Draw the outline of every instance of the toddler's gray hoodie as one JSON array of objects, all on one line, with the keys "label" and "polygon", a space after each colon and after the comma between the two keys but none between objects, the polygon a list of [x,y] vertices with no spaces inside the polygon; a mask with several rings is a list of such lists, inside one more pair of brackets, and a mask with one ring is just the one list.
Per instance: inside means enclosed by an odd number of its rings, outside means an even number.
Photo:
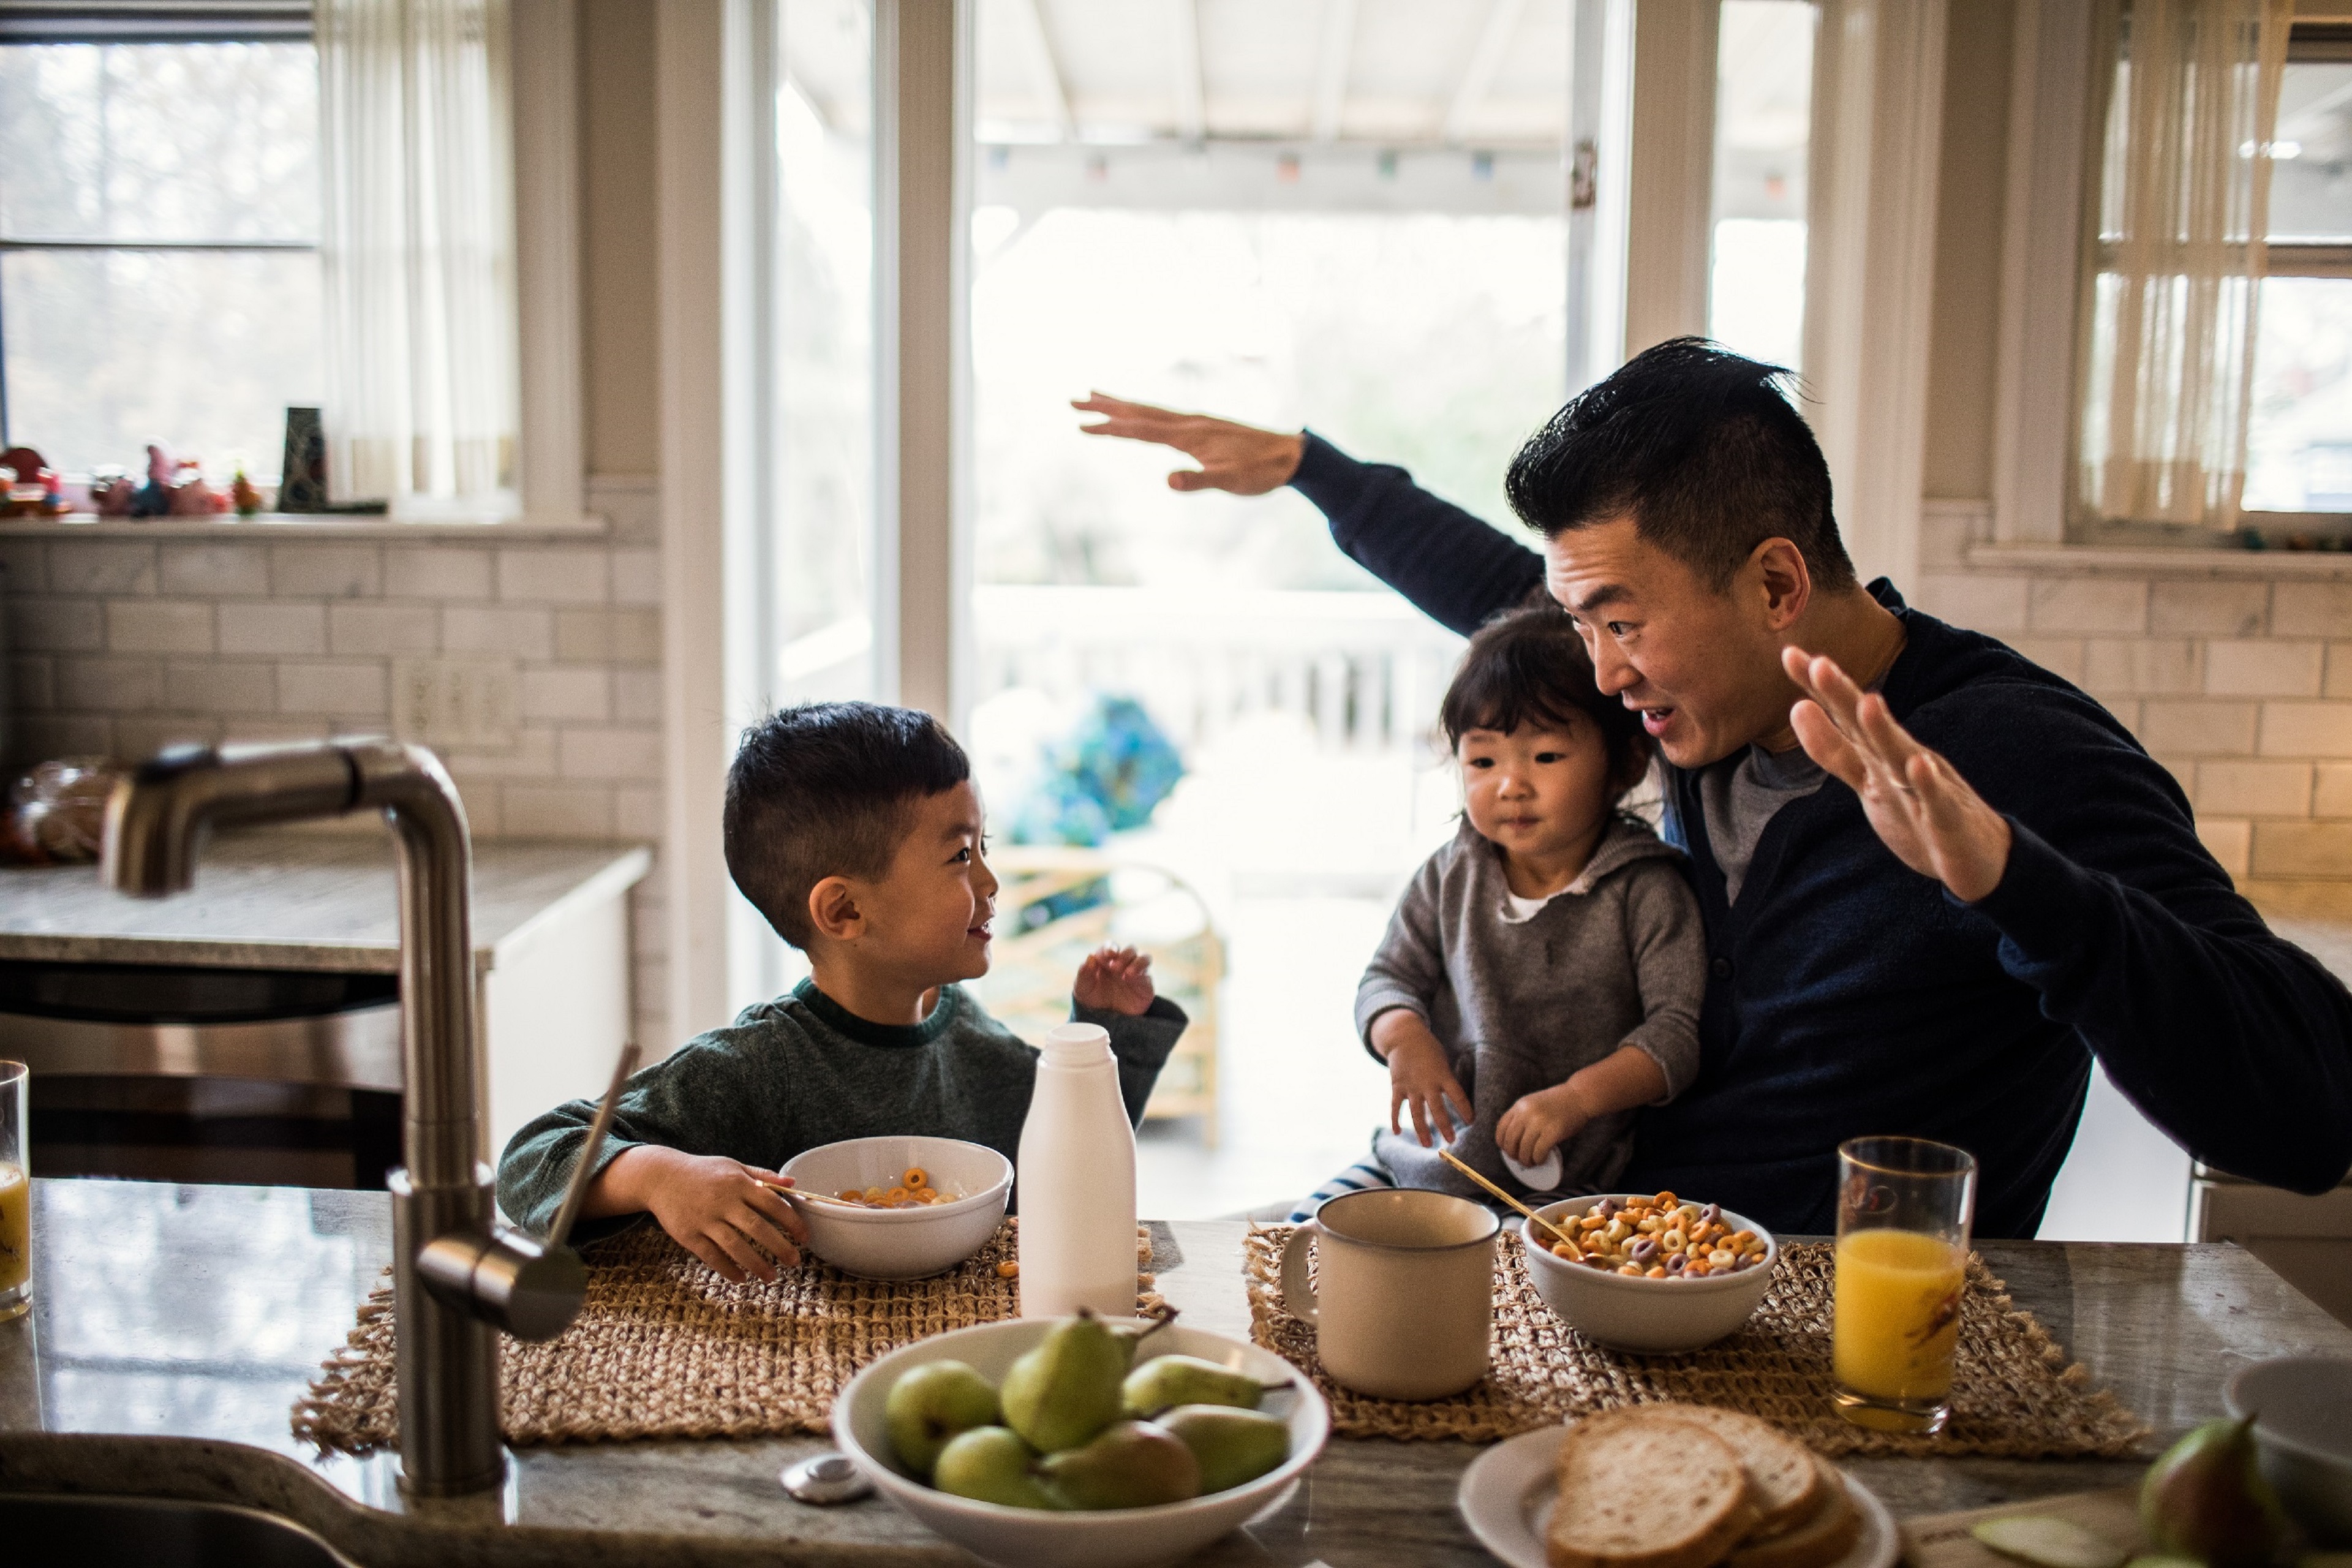
[{"label": "toddler's gray hoodie", "polygon": [[[1524,921],[1513,917],[1500,849],[1476,833],[1465,818],[1455,837],[1416,871],[1359,987],[1354,1019],[1366,1046],[1374,1017],[1399,1006],[1421,1015],[1443,1046],[1474,1107],[1473,1125],[1451,1146],[1455,1154],[1516,1195],[1532,1195],[1503,1163],[1494,1133],[1503,1112],[1528,1092],[1553,1086],[1629,1044],[1646,1051],[1664,1071],[1668,1100],[1688,1088],[1699,1067],[1697,1026],[1707,963],[1701,914],[1673,848],[1632,816],[1614,821],[1578,879]],[[1634,1112],[1626,1111],[1595,1121],[1562,1144],[1562,1177],[1549,1195],[1604,1191],[1627,1162]],[[1403,1186],[1486,1196],[1412,1134],[1408,1111],[1402,1136],[1381,1129],[1374,1138],[1374,1153]]]}]

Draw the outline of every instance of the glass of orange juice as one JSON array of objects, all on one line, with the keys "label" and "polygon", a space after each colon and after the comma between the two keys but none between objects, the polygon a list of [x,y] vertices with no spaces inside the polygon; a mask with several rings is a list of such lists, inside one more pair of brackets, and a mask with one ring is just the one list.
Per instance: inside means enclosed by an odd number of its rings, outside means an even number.
[{"label": "glass of orange juice", "polygon": [[1847,1421],[1881,1430],[1933,1433],[1942,1429],[1948,1413],[1977,1171],[1974,1156],[1953,1146],[1915,1138],[1871,1136],[1841,1144],[1832,1348],[1835,1405]]},{"label": "glass of orange juice", "polygon": [[31,1304],[31,1251],[30,1190],[26,1152],[26,1119],[29,1071],[24,1063],[0,1060],[0,1322],[24,1315]]}]

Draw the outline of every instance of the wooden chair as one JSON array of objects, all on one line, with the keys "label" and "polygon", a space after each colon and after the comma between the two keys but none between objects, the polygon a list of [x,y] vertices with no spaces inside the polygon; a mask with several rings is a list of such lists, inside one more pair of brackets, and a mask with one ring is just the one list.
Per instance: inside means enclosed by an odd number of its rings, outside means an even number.
[{"label": "wooden chair", "polygon": [[[1216,1063],[1219,1040],[1219,989],[1224,968],[1224,948],[1205,904],[1183,880],[1166,869],[1101,849],[1055,846],[1001,846],[989,855],[990,867],[1001,878],[992,972],[969,986],[994,1016],[1016,1033],[1032,1039],[1068,1018],[1071,980],[1085,955],[1113,936],[1120,911],[1171,900],[1191,907],[1192,929],[1171,938],[1132,939],[1153,960],[1152,975],[1159,991],[1183,1007],[1192,1020],[1161,1073],[1145,1114],[1148,1119],[1198,1118],[1205,1146],[1215,1147],[1218,1136]],[[1061,911],[1051,908],[1051,900],[1115,879],[1100,900]]]}]

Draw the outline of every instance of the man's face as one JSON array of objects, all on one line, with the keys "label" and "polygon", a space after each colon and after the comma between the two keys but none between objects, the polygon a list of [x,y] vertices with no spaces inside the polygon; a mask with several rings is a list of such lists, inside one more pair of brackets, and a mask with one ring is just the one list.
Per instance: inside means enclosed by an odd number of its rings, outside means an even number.
[{"label": "man's face", "polygon": [[1562,531],[1545,547],[1547,588],[1575,619],[1593,661],[1599,688],[1641,713],[1645,730],[1668,761],[1683,768],[1701,767],[1786,728],[1791,693],[1779,662],[1780,640],[1768,621],[1769,596],[1753,561],[1721,592],[1714,591],[1691,567],[1637,535],[1634,521],[1628,518]]},{"label": "man's face", "polygon": [[852,879],[853,891],[866,924],[856,941],[863,961],[887,967],[908,981],[926,986],[979,977],[989,971],[994,898],[1000,883],[984,864],[982,805],[976,790],[969,781],[917,802],[909,813],[910,826],[886,876],[877,880]]}]

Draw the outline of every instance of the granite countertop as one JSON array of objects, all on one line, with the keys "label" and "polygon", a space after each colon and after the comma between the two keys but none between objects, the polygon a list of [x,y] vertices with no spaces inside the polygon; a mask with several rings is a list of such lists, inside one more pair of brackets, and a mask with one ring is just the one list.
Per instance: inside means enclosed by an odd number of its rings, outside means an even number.
[{"label": "granite countertop", "polygon": [[[175,898],[150,900],[129,898],[101,884],[94,866],[0,869],[0,959],[389,973],[398,970],[398,929],[393,844],[385,831],[262,830],[215,834],[198,858],[194,889]],[[645,878],[651,853],[640,846],[493,839],[473,847],[472,930],[478,969],[494,968],[499,952],[563,905],[613,897]]]},{"label": "granite countertop", "polygon": [[[971,1563],[880,1498],[830,1510],[793,1502],[775,1482],[782,1466],[826,1446],[817,1437],[580,1445],[521,1450],[508,1497],[431,1505],[400,1498],[390,1458],[319,1458],[291,1438],[287,1414],[320,1359],[337,1348],[390,1254],[388,1201],[383,1194],[43,1180],[35,1190],[37,1307],[31,1317],[0,1326],[0,1489],[134,1492],[257,1505],[304,1522],[367,1568],[433,1563],[534,1563],[588,1568],[605,1563],[942,1565]],[[2352,1334],[2236,1247],[1985,1243],[1986,1261],[2095,1378],[2165,1436],[2221,1413],[2221,1383],[2242,1363],[2290,1351],[2352,1356]],[[1440,1568],[1487,1563],[1454,1513],[1454,1486],[1479,1449],[1464,1444],[1338,1440],[1286,1504],[1192,1561],[1202,1564]],[[1854,1459],[1848,1467],[1900,1514],[1931,1512],[2132,1481],[2137,1463]],[[1182,1261],[1160,1272],[1159,1286],[1192,1325],[1246,1335],[1239,1222],[1177,1222],[1164,1228]]]}]

